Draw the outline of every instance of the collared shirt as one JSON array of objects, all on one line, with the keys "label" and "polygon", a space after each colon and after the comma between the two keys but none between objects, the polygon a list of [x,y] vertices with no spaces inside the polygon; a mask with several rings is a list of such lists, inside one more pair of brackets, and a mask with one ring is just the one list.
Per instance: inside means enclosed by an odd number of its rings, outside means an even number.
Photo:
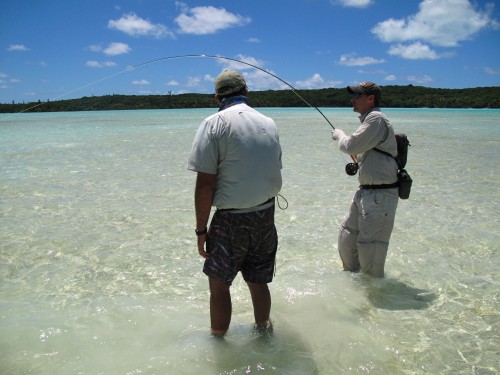
[{"label": "collared shirt", "polygon": [[360,166],[358,178],[360,184],[365,185],[390,184],[397,181],[397,172],[398,170],[396,161],[391,157],[373,150],[375,147],[394,156],[397,156],[397,145],[393,129],[387,117],[381,112],[379,108],[374,108],[359,117],[361,125],[352,135],[348,136],[341,132],[339,138],[339,148],[344,153],[356,155]]},{"label": "collared shirt", "polygon": [[257,111],[246,104],[242,103],[233,105],[207,118],[200,124],[194,140],[188,166],[193,171],[208,173],[217,175],[214,199],[213,205],[220,209],[240,209],[257,206],[278,194],[282,186],[281,171],[282,166],[281,157],[281,150],[277,127],[273,120]]}]

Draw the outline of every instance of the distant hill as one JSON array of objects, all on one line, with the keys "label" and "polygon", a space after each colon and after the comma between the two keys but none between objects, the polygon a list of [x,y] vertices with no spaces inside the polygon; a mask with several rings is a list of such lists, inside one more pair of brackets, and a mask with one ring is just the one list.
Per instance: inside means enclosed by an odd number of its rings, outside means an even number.
[{"label": "distant hill", "polygon": [[[112,95],[85,97],[78,99],[24,103],[0,104],[0,113],[39,112],[122,110],[153,109],[216,108],[213,94],[193,94],[145,95]],[[500,108],[500,86],[459,89],[440,89],[409,85],[407,86],[382,86],[382,107],[395,108]],[[248,96],[253,107],[307,107],[306,103],[302,100],[291,90],[269,90],[267,91],[251,91]],[[314,107],[351,107],[350,97],[344,88],[329,88],[314,90],[295,90],[298,94]]]}]

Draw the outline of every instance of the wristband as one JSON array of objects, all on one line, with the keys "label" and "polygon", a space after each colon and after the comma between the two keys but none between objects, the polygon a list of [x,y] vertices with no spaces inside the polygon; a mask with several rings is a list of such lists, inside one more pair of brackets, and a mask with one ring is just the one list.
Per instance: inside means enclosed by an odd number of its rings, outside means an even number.
[{"label": "wristband", "polygon": [[195,229],[195,232],[197,236],[199,236],[207,234],[207,227],[206,227],[202,230]]}]

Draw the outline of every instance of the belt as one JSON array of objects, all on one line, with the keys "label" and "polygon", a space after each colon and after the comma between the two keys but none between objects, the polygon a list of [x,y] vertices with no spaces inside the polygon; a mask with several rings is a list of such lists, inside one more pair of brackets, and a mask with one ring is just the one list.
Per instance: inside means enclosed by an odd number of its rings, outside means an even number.
[{"label": "belt", "polygon": [[369,185],[360,185],[359,187],[362,189],[384,189],[395,188],[399,186],[398,182],[394,182],[396,183],[389,184],[385,184]]},{"label": "belt", "polygon": [[274,205],[274,202],[275,198],[273,197],[268,200],[256,206],[245,208],[235,208],[221,209],[217,209],[217,211],[235,213],[247,213],[260,211],[268,208]]}]

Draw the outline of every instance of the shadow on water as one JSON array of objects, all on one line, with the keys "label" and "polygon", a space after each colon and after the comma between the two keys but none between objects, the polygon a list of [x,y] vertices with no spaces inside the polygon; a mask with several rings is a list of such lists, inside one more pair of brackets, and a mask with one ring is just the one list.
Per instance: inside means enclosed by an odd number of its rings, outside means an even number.
[{"label": "shadow on water", "polygon": [[401,281],[393,279],[374,279],[366,276],[362,278],[364,287],[366,287],[367,297],[374,307],[389,310],[418,310],[427,309],[437,297],[437,295],[428,290],[413,287]]}]

